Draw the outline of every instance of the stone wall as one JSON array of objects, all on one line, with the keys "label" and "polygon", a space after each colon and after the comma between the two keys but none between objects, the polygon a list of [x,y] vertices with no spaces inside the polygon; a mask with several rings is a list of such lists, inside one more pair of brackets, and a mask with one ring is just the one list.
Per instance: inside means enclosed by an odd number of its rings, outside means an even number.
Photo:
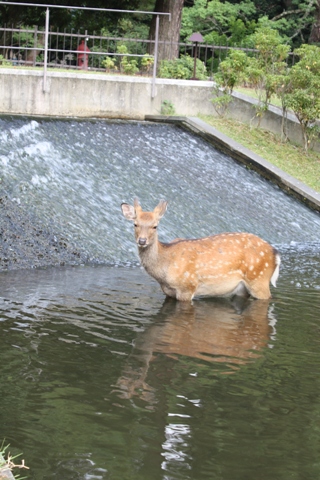
[{"label": "stone wall", "polygon": [[[216,113],[211,100],[213,96],[213,82],[209,81],[176,80],[168,79],[156,79],[154,94],[153,96],[152,79],[143,77],[117,76],[98,73],[58,72],[48,70],[45,83],[42,71],[5,68],[0,68],[0,114],[14,114],[44,116],[71,117],[102,117],[111,118],[144,119],[146,115],[160,115],[163,102],[167,101],[174,107],[176,114],[182,116],[215,115]],[[235,93],[228,114],[232,118],[255,125],[257,124],[254,105],[256,101],[249,97]],[[281,132],[281,109],[271,106],[261,120],[261,127],[278,134]],[[286,122],[287,137],[293,142],[299,144],[303,143],[299,124],[292,114]],[[320,145],[316,144],[315,150],[320,151]]]}]

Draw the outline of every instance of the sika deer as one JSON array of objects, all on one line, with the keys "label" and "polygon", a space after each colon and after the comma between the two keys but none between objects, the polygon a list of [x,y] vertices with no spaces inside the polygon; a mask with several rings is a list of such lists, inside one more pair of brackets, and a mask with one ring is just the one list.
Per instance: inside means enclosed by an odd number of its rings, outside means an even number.
[{"label": "sika deer", "polygon": [[178,360],[180,357],[222,364],[219,373],[230,374],[249,361],[260,357],[274,331],[272,325],[276,320],[271,311],[269,301],[257,302],[238,298],[230,302],[220,299],[190,303],[184,302],[177,302],[167,297],[158,313],[148,327],[135,338],[134,347],[126,362],[122,375],[117,381],[116,390],[122,398],[131,398],[135,395],[151,404],[156,402],[157,396],[156,392],[148,382],[148,374],[153,362],[152,376],[156,375],[157,369],[164,363],[154,362],[159,354]]},{"label": "sika deer", "polygon": [[167,202],[162,200],[152,212],[144,212],[136,198],[133,206],[123,202],[121,206],[124,217],[134,222],[135,228],[135,236],[138,247],[141,263],[147,272],[160,283],[161,288],[166,295],[181,301],[192,301],[194,296],[218,296],[249,295],[258,299],[267,299],[271,297],[269,286],[270,282],[275,286],[279,273],[280,257],[277,251],[269,244],[255,235],[248,233],[224,233],[197,239],[177,239],[167,244],[158,241],[157,227],[167,208]]}]

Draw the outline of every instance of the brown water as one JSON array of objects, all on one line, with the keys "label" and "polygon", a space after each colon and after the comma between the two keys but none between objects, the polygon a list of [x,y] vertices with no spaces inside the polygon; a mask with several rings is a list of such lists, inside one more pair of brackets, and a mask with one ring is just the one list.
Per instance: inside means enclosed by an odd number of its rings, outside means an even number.
[{"label": "brown water", "polygon": [[1,395],[0,431],[13,452],[21,451],[30,469],[28,478],[36,480],[53,479],[158,479],[287,480],[320,479],[319,449],[320,445],[320,314],[319,246],[285,248],[282,252],[283,266],[278,286],[271,301],[233,302],[226,300],[197,300],[192,307],[165,301],[159,287],[140,268],[82,267],[5,273],[0,276]]}]

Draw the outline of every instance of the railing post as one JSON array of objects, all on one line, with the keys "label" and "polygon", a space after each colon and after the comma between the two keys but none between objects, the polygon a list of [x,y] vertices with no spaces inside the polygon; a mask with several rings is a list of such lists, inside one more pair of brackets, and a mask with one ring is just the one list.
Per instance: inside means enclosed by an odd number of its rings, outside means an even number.
[{"label": "railing post", "polygon": [[48,45],[49,25],[49,9],[47,6],[46,13],[45,32],[45,39],[44,58],[44,63],[43,82],[43,92],[46,92],[47,80],[47,63],[48,49]]},{"label": "railing post", "polygon": [[38,26],[35,25],[34,28],[34,43],[33,48],[34,46],[33,55],[33,66],[37,65],[36,64],[36,61],[37,51],[35,50],[37,47],[38,40],[37,39]]},{"label": "railing post", "polygon": [[159,28],[159,15],[157,15],[156,18],[156,33],[155,38],[154,57],[153,73],[152,82],[152,89],[151,98],[154,98],[155,96],[155,83],[157,71],[158,50],[158,46]]}]

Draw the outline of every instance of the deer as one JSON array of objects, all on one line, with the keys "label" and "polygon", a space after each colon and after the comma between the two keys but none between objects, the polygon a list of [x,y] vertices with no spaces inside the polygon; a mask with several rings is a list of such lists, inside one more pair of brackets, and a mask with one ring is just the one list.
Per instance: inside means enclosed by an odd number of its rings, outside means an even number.
[{"label": "deer", "polygon": [[153,363],[159,353],[174,360],[187,357],[196,361],[200,360],[214,364],[220,363],[226,365],[218,371],[224,374],[232,374],[244,365],[259,358],[263,353],[274,333],[273,326],[276,320],[270,307],[270,301],[258,302],[251,302],[249,298],[236,297],[230,302],[226,299],[204,300],[200,302],[177,302],[167,296],[161,308],[145,331],[139,333],[134,342],[134,347],[127,360],[121,376],[117,381],[114,392],[118,393],[121,398],[132,398],[136,396],[149,403],[156,403],[157,393],[147,381],[156,375],[154,370],[149,374],[152,363],[157,370],[157,362]]},{"label": "deer", "polygon": [[147,273],[159,283],[163,292],[167,296],[183,302],[192,302],[194,297],[215,297],[250,296],[256,299],[266,300],[271,298],[270,283],[275,287],[279,275],[280,263],[280,256],[276,249],[267,242],[252,233],[221,233],[201,238],[191,239],[175,239],[169,243],[163,243],[158,240],[157,228],[161,219],[167,210],[167,200],[161,200],[153,211],[143,211],[138,199],[135,197],[133,206],[127,203],[121,203],[122,213],[127,220],[134,222],[135,238],[141,263]]}]

